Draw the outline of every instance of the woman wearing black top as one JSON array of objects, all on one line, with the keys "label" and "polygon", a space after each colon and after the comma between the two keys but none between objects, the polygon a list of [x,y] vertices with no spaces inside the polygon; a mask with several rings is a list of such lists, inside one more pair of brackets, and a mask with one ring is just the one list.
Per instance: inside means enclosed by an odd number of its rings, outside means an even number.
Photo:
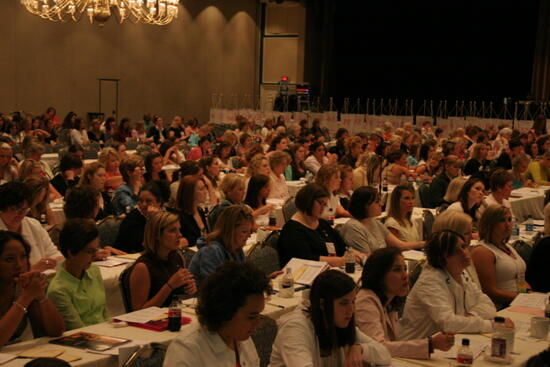
[{"label": "woman wearing black top", "polygon": [[68,189],[74,186],[78,183],[79,178],[75,172],[82,167],[82,162],[78,156],[74,153],[70,153],[62,156],[59,167],[60,173],[57,174],[50,182],[55,189],[63,196],[65,196],[67,189]]},{"label": "woman wearing black top", "polygon": [[146,155],[144,163],[146,171],[144,175],[144,180],[146,183],[153,182],[157,183],[161,191],[162,195],[163,202],[168,202],[170,195],[170,187],[171,177],[168,176],[166,172],[162,170],[163,166],[163,159],[160,153],[156,152],[151,152]]},{"label": "woman wearing black top", "polygon": [[[295,204],[298,210],[284,226],[278,241],[278,249],[281,266],[283,266],[294,257],[303,259],[327,262],[330,266],[340,266],[344,265],[344,260],[343,256],[346,249],[346,244],[340,236],[330,225],[326,220],[321,219],[323,211],[328,204],[329,194],[324,187],[318,184],[312,183],[300,189],[295,198]],[[329,253],[335,252],[337,256],[329,256]],[[330,243],[335,247],[329,251]]]},{"label": "woman wearing black top", "polygon": [[306,169],[304,163],[305,159],[307,155],[307,149],[301,144],[296,143],[292,145],[289,150],[292,159],[291,164],[291,173],[292,177],[286,177],[287,180],[298,180],[303,177],[305,177]]},{"label": "woman wearing black top", "polygon": [[200,206],[205,203],[208,193],[207,187],[203,179],[196,176],[186,176],[180,182],[174,207],[167,209],[179,216],[182,236],[187,240],[189,246],[195,246],[198,239],[209,232],[208,224],[205,211]]},{"label": "woman wearing black top", "polygon": [[482,175],[484,171],[489,168],[490,162],[487,158],[489,150],[489,146],[483,143],[479,143],[474,145],[473,149],[472,158],[467,161],[462,172],[466,175],[476,175],[476,177],[480,177],[480,171]]}]

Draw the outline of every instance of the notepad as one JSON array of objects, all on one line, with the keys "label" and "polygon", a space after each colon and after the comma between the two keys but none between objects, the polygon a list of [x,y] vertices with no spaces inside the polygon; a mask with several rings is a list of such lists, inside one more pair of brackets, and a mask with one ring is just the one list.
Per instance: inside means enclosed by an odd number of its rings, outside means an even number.
[{"label": "notepad", "polygon": [[126,314],[114,317],[113,320],[120,321],[136,323],[142,323],[144,324],[150,321],[155,320],[159,318],[159,316],[164,315],[165,311],[161,308],[155,306],[136,311]]},{"label": "notepad", "polygon": [[5,353],[0,353],[0,365],[8,362],[18,357],[16,356],[18,355]]},{"label": "notepad", "polygon": [[141,256],[141,253],[136,253],[134,254],[130,254],[120,255],[114,256],[117,258],[127,259],[136,260]]},{"label": "notepad", "polygon": [[30,358],[38,358],[43,357],[50,358],[54,358],[64,353],[65,349],[55,348],[50,348],[42,346],[43,347],[37,347],[24,350],[17,354],[19,357]]},{"label": "notepad", "polygon": [[326,262],[307,260],[295,258],[292,258],[287,264],[283,270],[283,274],[286,270],[286,268],[291,268],[294,278],[295,283],[311,286],[315,278],[322,272],[330,268],[330,266]]}]

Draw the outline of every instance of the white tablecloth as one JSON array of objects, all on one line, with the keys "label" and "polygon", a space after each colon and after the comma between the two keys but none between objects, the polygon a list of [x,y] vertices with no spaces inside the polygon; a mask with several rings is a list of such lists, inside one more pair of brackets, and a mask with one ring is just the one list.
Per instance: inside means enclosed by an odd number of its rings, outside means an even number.
[{"label": "white tablecloth", "polygon": [[520,221],[526,220],[527,216],[530,215],[535,219],[544,219],[544,198],[545,192],[549,187],[543,186],[545,187],[533,188],[524,188],[513,191],[513,195],[517,195],[522,197],[511,197],[510,200],[513,214]]}]

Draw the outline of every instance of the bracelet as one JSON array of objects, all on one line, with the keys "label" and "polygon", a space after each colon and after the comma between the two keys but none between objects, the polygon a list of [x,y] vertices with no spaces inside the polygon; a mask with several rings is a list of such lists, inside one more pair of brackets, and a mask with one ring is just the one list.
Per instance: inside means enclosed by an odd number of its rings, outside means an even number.
[{"label": "bracelet", "polygon": [[16,301],[14,301],[13,304],[19,307],[24,313],[25,314],[27,314],[27,308],[23,306],[19,303]]},{"label": "bracelet", "polygon": [[434,351],[433,343],[432,338],[431,336],[428,336],[428,340],[429,354],[432,354]]}]

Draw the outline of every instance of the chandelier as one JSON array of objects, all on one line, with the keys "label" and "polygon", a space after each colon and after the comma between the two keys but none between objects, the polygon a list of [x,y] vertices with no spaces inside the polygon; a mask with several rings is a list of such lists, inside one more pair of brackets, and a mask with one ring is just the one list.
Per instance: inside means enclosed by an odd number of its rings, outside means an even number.
[{"label": "chandelier", "polygon": [[178,0],[20,0],[21,2],[30,13],[55,22],[67,22],[71,21],[78,22],[85,14],[91,23],[96,23],[102,26],[114,14],[120,23],[128,20],[134,23],[140,23],[158,25],[166,25],[176,18],[178,13]]}]

